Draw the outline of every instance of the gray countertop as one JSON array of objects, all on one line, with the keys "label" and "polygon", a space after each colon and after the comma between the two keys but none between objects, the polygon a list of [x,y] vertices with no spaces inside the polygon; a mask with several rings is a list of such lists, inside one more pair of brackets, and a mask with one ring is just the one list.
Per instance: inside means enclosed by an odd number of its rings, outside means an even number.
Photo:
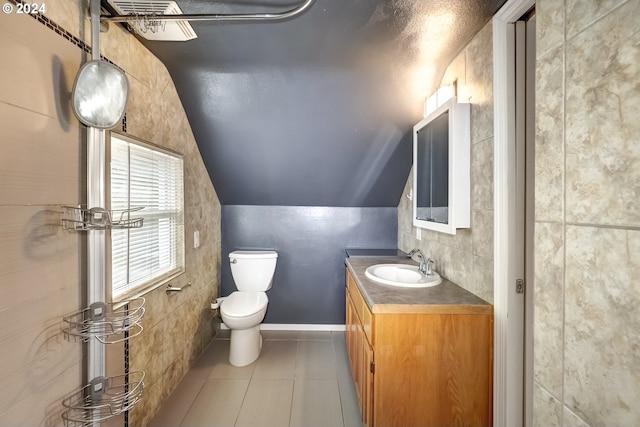
[{"label": "gray countertop", "polygon": [[364,248],[366,249],[354,248],[347,248],[345,251],[347,257],[404,257],[408,256],[406,253],[396,248],[392,248],[382,249],[378,248],[376,249],[372,249]]},{"label": "gray countertop", "polygon": [[481,314],[492,313],[493,309],[492,305],[466,290],[444,278],[441,284],[433,287],[421,288],[406,288],[383,285],[368,279],[365,275],[366,268],[376,264],[397,263],[417,265],[414,261],[406,257],[358,257],[356,258],[346,258],[345,263],[372,313],[449,313],[453,314],[464,313],[476,313]]}]

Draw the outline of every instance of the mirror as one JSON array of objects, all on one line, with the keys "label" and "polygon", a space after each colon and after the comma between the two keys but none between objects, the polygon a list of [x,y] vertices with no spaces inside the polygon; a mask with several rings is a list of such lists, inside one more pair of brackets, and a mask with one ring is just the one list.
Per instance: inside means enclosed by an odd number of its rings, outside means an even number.
[{"label": "mirror", "polygon": [[100,129],[112,129],[119,123],[124,114],[128,98],[129,85],[125,74],[115,66],[102,60],[93,60],[84,64],[80,69],[76,77],[72,94],[72,104],[75,113],[80,122],[88,126]]},{"label": "mirror", "polygon": [[413,138],[414,175],[413,222],[415,226],[451,234],[455,234],[457,228],[468,228],[470,221],[470,149],[469,104],[457,103],[456,98],[452,98],[439,107],[415,126]]},{"label": "mirror", "polygon": [[448,121],[449,112],[445,111],[427,125],[421,128],[416,132],[417,140],[417,164],[427,165],[417,169],[416,202],[417,203],[416,218],[422,220],[448,224],[448,208],[449,204],[448,193]]}]

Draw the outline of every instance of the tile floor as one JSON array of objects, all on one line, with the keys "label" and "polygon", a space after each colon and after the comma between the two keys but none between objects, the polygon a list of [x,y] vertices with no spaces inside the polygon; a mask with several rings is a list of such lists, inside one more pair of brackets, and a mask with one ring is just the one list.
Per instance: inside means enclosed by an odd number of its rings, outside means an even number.
[{"label": "tile floor", "polygon": [[229,330],[223,330],[211,343],[181,382],[151,423],[151,427],[217,427],[362,427],[357,401],[347,359],[344,332],[263,331],[263,347],[260,358],[251,365],[241,368],[230,365],[228,361],[229,341]]}]

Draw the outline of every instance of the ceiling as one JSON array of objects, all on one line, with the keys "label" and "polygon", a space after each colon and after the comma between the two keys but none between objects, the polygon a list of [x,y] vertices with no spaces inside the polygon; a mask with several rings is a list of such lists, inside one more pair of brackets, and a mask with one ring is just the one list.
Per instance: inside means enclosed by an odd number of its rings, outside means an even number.
[{"label": "ceiling", "polygon": [[[143,42],[167,67],[175,83],[209,174],[223,205],[247,205],[378,207],[397,206],[412,164],[411,128],[422,116],[423,101],[437,86],[447,65],[501,6],[504,0],[318,0],[303,14],[289,20],[262,22],[190,22],[199,38],[186,42]],[[302,0],[239,0],[224,2],[197,0],[177,0],[184,14],[257,13],[275,13],[295,7]]]}]

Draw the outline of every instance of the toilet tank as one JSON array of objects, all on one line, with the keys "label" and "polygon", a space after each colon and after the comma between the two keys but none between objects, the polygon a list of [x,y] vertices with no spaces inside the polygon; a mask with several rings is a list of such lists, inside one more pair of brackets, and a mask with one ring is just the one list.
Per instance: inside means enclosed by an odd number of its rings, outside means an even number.
[{"label": "toilet tank", "polygon": [[240,291],[266,291],[271,288],[278,255],[276,251],[233,251],[229,255],[231,270],[233,278],[236,288]]}]

